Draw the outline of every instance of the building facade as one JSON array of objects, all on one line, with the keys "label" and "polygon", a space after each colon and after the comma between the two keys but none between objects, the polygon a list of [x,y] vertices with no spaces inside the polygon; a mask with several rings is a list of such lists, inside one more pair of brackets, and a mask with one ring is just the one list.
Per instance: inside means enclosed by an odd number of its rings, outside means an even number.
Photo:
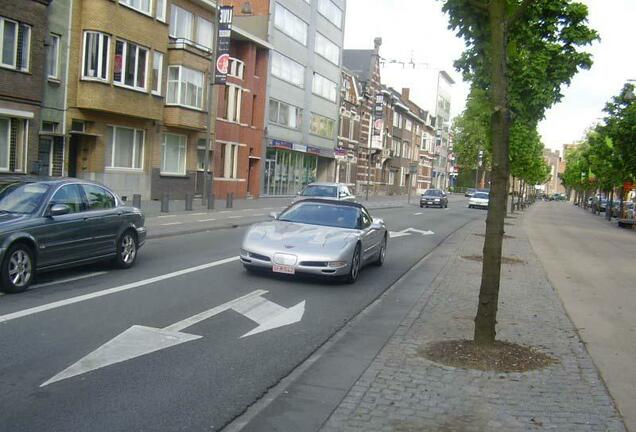
[{"label": "building facade", "polygon": [[543,186],[543,190],[546,194],[565,193],[565,189],[561,182],[560,175],[563,171],[561,166],[562,162],[559,150],[544,149],[543,156],[550,169],[549,179]]},{"label": "building facade", "polygon": [[0,174],[39,174],[39,137],[42,115],[41,107],[43,103],[46,74],[46,45],[48,38],[48,9],[50,0],[29,0],[17,2],[12,0],[0,0]]},{"label": "building facade", "polygon": [[356,186],[357,174],[357,159],[360,145],[361,127],[361,98],[359,92],[359,85],[354,74],[344,68],[342,74],[338,137],[338,145],[335,150],[336,167],[335,178],[335,182],[346,183],[350,190],[357,190]]},{"label": "building facade", "polygon": [[435,116],[436,132],[436,142],[435,153],[436,157],[433,166],[433,183],[436,188],[445,189],[452,186],[449,173],[454,171],[454,166],[453,161],[449,156],[452,152],[450,145],[450,121],[451,99],[450,88],[454,83],[451,77],[444,71],[439,71],[438,77]]}]

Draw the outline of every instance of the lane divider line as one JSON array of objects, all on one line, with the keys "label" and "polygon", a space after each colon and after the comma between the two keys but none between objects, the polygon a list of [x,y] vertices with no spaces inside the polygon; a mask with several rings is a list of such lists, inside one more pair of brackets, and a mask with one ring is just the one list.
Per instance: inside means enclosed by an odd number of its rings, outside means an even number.
[{"label": "lane divider line", "polygon": [[157,216],[157,218],[173,218],[178,216],[176,215],[163,215],[161,216]]},{"label": "lane divider line", "polygon": [[43,305],[26,309],[8,314],[4,315],[0,315],[0,323],[6,322],[20,318],[63,307],[69,305],[86,301],[116,293],[148,285],[165,280],[174,278],[191,273],[215,267],[239,260],[239,256],[235,256],[223,259],[193,267],[184,269],[158,276],[119,286],[88,294],[77,296]]},{"label": "lane divider line", "polygon": [[207,222],[214,221],[217,219],[213,218],[208,218],[210,219],[205,219],[197,220],[197,222]]},{"label": "lane divider line", "polygon": [[173,223],[169,223],[161,224],[161,226],[167,226],[180,225],[183,223],[181,222],[171,222]]},{"label": "lane divider line", "polygon": [[52,281],[39,284],[35,284],[30,287],[29,290],[46,287],[63,283],[71,282],[85,279],[102,275],[109,273],[106,271],[95,272],[91,273],[63,279],[57,280]]}]

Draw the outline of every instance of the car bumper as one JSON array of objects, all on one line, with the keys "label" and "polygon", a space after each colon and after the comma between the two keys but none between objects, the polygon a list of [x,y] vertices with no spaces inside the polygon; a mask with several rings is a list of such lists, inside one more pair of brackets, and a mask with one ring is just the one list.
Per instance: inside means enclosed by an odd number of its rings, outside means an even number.
[{"label": "car bumper", "polygon": [[147,231],[145,227],[136,227],[137,236],[138,246],[139,247],[143,246],[146,240],[147,235]]},{"label": "car bumper", "polygon": [[469,203],[469,207],[477,208],[481,208],[486,209],[488,208],[488,204],[476,203]]},{"label": "car bumper", "polygon": [[442,206],[443,204],[443,202],[438,201],[438,202],[426,200],[420,200],[420,205],[438,206]]},{"label": "car bumper", "polygon": [[[293,265],[295,274],[301,274],[328,277],[339,277],[347,275],[349,272],[350,263],[342,267],[313,266]],[[266,270],[273,271],[273,262],[255,258],[251,256],[246,256],[242,254],[240,257],[240,261],[245,265],[255,268]]]}]

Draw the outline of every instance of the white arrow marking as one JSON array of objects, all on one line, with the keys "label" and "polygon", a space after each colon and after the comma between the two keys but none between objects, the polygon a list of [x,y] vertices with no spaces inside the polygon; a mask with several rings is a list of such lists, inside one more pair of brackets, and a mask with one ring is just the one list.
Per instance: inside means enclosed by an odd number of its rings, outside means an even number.
[{"label": "white arrow marking", "polygon": [[413,228],[408,228],[401,231],[389,231],[389,234],[390,238],[397,238],[405,236],[409,236],[411,233],[415,233],[420,234],[425,236],[428,235],[432,235],[435,233],[431,231],[426,231],[420,230]]},{"label": "white arrow marking", "polygon": [[421,215],[424,213],[420,212],[417,212],[413,214],[416,216]]},{"label": "white arrow marking", "polygon": [[164,349],[201,338],[201,336],[180,332],[184,329],[218,314],[224,311],[232,309],[257,323],[258,327],[243,335],[242,338],[276,328],[292,324],[300,321],[304,314],[305,300],[288,309],[261,297],[269,291],[263,290],[257,290],[251,293],[221,305],[175,323],[162,329],[136,325],[131,327],[39,386],[42,387],[75,376],[155,352]]}]

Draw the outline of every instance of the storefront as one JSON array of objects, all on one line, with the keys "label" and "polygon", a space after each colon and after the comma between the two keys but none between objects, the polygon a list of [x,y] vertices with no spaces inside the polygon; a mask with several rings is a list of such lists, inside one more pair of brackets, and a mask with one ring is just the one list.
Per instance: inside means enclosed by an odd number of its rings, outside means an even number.
[{"label": "storefront", "polygon": [[320,153],[320,149],[310,147],[279,140],[273,140],[268,143],[266,155],[264,179],[264,194],[271,196],[276,196],[294,195],[306,185],[317,180],[318,156]]}]

